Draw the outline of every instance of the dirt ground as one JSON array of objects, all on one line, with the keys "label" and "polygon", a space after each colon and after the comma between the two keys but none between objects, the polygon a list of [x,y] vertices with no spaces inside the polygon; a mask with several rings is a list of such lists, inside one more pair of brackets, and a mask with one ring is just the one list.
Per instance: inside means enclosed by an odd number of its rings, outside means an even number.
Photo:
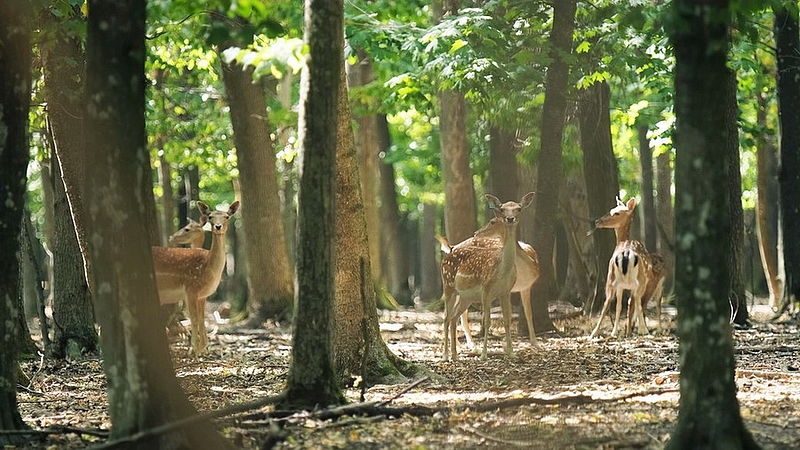
[{"label": "dirt ground", "polygon": [[[493,322],[490,356],[485,360],[462,346],[457,362],[441,361],[441,314],[424,311],[385,312],[380,318],[384,339],[395,354],[431,370],[436,376],[397,385],[378,385],[365,390],[351,389],[346,392],[351,402],[386,402],[387,407],[406,408],[413,413],[394,416],[347,415],[331,421],[314,414],[271,417],[272,407],[226,416],[215,421],[221,431],[238,448],[315,449],[319,448],[382,449],[530,448],[535,449],[662,449],[676,420],[678,403],[678,348],[674,334],[618,339],[587,339],[594,320],[580,316],[570,306],[556,305],[551,310],[559,334],[540,337],[538,348],[532,348],[525,337],[514,335],[514,356],[502,354],[502,327],[497,319]],[[210,354],[200,359],[189,359],[186,342],[172,343],[175,371],[187,395],[201,412],[280,393],[289,367],[291,337],[287,326],[274,325],[256,329],[234,328],[223,323],[211,328]],[[764,449],[800,449],[800,331],[796,325],[756,322],[752,329],[735,331],[738,397],[746,425]],[[100,361],[58,362],[44,360],[25,363],[24,368],[33,381],[17,395],[24,420],[35,429],[48,431],[29,448],[78,449],[102,444],[104,432],[110,425],[106,409],[105,380]],[[769,309],[756,306],[754,316],[757,321],[769,317]],[[473,335],[478,336],[478,314],[474,314]],[[605,320],[604,335],[610,334],[610,321]]]}]

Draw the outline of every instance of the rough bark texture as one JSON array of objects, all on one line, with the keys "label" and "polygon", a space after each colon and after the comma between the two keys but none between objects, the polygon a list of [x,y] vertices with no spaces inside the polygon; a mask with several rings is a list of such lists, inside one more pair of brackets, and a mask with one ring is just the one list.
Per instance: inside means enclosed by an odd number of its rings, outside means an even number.
[{"label": "rough bark texture", "polygon": [[248,270],[248,292],[249,308],[254,320],[259,321],[268,318],[282,318],[291,311],[293,294],[292,271],[290,267],[282,220],[274,220],[280,214],[281,204],[278,189],[275,155],[266,117],[267,111],[264,88],[252,79],[253,68],[244,69],[239,63],[223,63],[222,73],[233,125],[241,187],[242,221],[245,235]]},{"label": "rough bark texture", "polygon": [[304,38],[310,52],[301,78],[301,105],[299,128],[302,155],[298,210],[298,239],[292,360],[288,375],[285,402],[280,406],[311,408],[343,403],[344,398],[338,384],[333,355],[335,253],[335,159],[337,147],[338,103],[343,56],[343,4],[341,0],[306,0]]},{"label": "rough bark texture", "polygon": [[553,27],[549,38],[550,52],[552,61],[547,70],[541,128],[541,149],[537,165],[537,183],[534,210],[534,240],[529,243],[536,248],[541,264],[541,275],[533,289],[534,316],[536,320],[534,325],[538,333],[554,329],[547,307],[548,302],[557,298],[557,290],[554,267],[549,262],[553,261],[556,234],[560,219],[558,206],[560,182],[562,177],[562,139],[565,120],[566,98],[569,69],[566,59],[562,56],[571,53],[576,5],[576,0],[555,0],[553,4]]},{"label": "rough bark texture", "polygon": [[[339,89],[339,103],[337,131],[336,170],[336,249],[334,358],[339,379],[349,380],[357,376],[361,377],[367,385],[400,383],[406,380],[405,374],[414,373],[414,367],[393,355],[382,339],[378,320],[373,279],[370,275],[371,256],[367,250],[366,210],[360,189],[359,174],[346,85],[343,81]],[[342,77],[344,81],[344,66],[342,66]]]},{"label": "rough bark texture", "polygon": [[[780,229],[778,225],[779,205],[778,162],[778,149],[772,137],[763,132],[756,139],[757,163],[757,190],[758,194],[756,206],[756,229],[758,238],[759,252],[770,296],[769,305],[775,308],[779,308],[784,292],[782,262],[782,249],[778,246]],[[767,113],[766,94],[760,93],[758,99],[757,122],[762,129],[767,130]]]},{"label": "rough bark texture", "polygon": [[644,213],[643,219],[644,243],[648,251],[655,252],[657,248],[657,222],[654,193],[654,163],[650,146],[650,141],[647,136],[648,128],[646,124],[639,124],[637,129],[642,177],[641,193],[642,197],[642,206]]},{"label": "rough bark texture", "polygon": [[728,161],[731,126],[724,122],[732,120],[728,100],[719,101],[730,94],[731,73],[725,64],[729,47],[727,1],[709,2],[705,8],[696,8],[695,1],[675,0],[673,8],[675,26],[671,37],[676,55],[675,81],[676,139],[676,234],[677,238],[676,291],[678,306],[678,334],[680,341],[680,408],[678,420],[667,448],[725,449],[758,448],[744,426],[737,401],[729,299],[731,275],[730,258],[731,207],[730,190],[719,186],[729,186],[730,178]]},{"label": "rough bark texture", "polygon": [[159,154],[159,183],[162,189],[162,195],[160,199],[162,213],[160,222],[162,230],[162,235],[163,243],[177,229],[175,220],[176,216],[176,207],[172,182],[172,165],[163,154]]},{"label": "rough bark texture", "polygon": [[[5,259],[5,267],[0,272],[0,351],[0,430],[14,430],[27,428],[19,413],[16,396],[17,374],[17,347],[14,342],[17,331],[15,318],[23,320],[23,312],[17,305],[20,288],[18,283],[19,261],[13,257],[19,249],[19,239],[23,213],[29,155],[27,131],[31,89],[30,5],[25,2],[0,2],[0,82],[0,195],[4,205],[0,210],[0,254],[13,256]],[[0,435],[0,445],[23,445],[28,437],[9,435]]]},{"label": "rough bark texture", "polygon": [[420,246],[419,250],[420,258],[420,263],[419,298],[422,303],[428,303],[436,300],[440,298],[442,293],[441,277],[436,255],[440,253],[439,247],[437,247],[435,238],[438,215],[438,209],[436,204],[427,203],[423,205],[423,212],[420,227]]},{"label": "rough bark texture", "polygon": [[[519,199],[519,190],[517,154],[516,133],[495,125],[490,127],[489,154],[489,171],[486,192],[492,194],[505,201],[511,199]],[[487,220],[494,216],[488,209],[485,214]]]},{"label": "rough bark texture", "polygon": [[[158,319],[159,307],[150,251],[145,205],[140,186],[145,178],[144,164],[149,164],[144,125],[145,4],[141,2],[107,2],[89,1],[87,48],[87,136],[94,163],[87,166],[87,211],[91,226],[90,250],[94,261],[95,308],[102,331],[103,364],[108,381],[109,414],[112,422],[111,439],[128,436],[160,424],[196,413],[178,385],[173,372],[165,332]],[[180,431],[131,444],[130,448],[225,448],[226,444],[206,421]]]},{"label": "rough bark texture", "polygon": [[99,339],[94,325],[95,321],[92,299],[85,277],[80,249],[59,166],[55,164],[53,168],[54,200],[54,236],[51,242],[53,257],[53,276],[54,282],[53,311],[54,338],[51,346],[48,350],[53,357],[76,359],[87,353],[92,353],[97,350]]},{"label": "rough bark texture", "polygon": [[795,304],[800,300],[800,239],[792,238],[800,227],[800,61],[796,58],[800,51],[800,42],[797,11],[790,13],[788,9],[783,8],[775,10],[775,34],[776,38],[778,79],[777,86],[779,109],[780,135],[780,167],[779,171],[781,228],[783,232],[784,269],[786,274],[785,287],[789,296],[793,296]]},{"label": "rough bark texture", "polygon": [[[581,95],[578,112],[580,125],[580,134],[589,217],[591,220],[604,216],[616,203],[616,198],[619,194],[618,167],[613,150],[610,126],[610,93],[608,83],[603,82],[593,84]],[[591,299],[585,306],[586,313],[594,313],[599,311],[605,300],[605,284],[608,274],[608,263],[615,248],[615,236],[612,230],[598,230],[593,233],[595,256],[593,260],[593,270],[596,276]]]}]

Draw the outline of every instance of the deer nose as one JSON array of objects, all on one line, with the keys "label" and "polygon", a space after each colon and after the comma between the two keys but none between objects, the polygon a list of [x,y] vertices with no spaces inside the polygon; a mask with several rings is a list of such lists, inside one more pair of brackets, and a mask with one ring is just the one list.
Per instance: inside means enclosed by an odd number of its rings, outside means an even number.
[{"label": "deer nose", "polygon": [[506,221],[509,223],[513,223],[517,221],[517,218],[515,217],[506,217]]}]

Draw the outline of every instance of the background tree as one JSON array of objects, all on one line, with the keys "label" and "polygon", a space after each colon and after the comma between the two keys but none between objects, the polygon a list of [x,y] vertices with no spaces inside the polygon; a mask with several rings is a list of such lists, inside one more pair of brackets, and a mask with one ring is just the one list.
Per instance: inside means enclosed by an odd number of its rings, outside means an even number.
[{"label": "background tree", "polygon": [[553,23],[550,38],[551,63],[547,70],[545,86],[545,100],[542,108],[541,129],[541,148],[536,166],[537,170],[536,196],[534,202],[534,231],[532,244],[536,249],[542,262],[540,277],[533,289],[535,327],[538,332],[549,331],[555,328],[550,318],[547,306],[548,302],[556,298],[557,292],[554,267],[547,262],[552,261],[555,248],[555,237],[558,226],[559,214],[558,200],[562,169],[562,141],[565,120],[569,71],[568,56],[572,50],[572,38],[576,8],[576,0],[555,0],[553,4]]},{"label": "background tree", "polygon": [[[0,226],[5,231],[0,234],[0,254],[11,256],[6,259],[6,268],[0,272],[0,330],[0,337],[3,343],[0,347],[0,430],[18,430],[27,428],[19,413],[16,394],[18,364],[17,359],[17,347],[15,343],[17,318],[23,318],[23,313],[17,303],[20,292],[19,279],[19,260],[13,257],[19,249],[19,239],[24,209],[29,155],[28,128],[28,113],[31,96],[31,51],[30,32],[32,28],[31,5],[27,2],[3,2],[0,6],[0,112],[0,181],[0,198],[6,199],[4,205],[0,210]],[[1,434],[0,444],[13,446],[23,445],[28,439],[20,435]]]},{"label": "background tree", "polygon": [[[95,263],[95,307],[101,328],[105,371],[108,378],[109,414],[112,422],[111,439],[126,437],[171,420],[193,414],[194,410],[180,389],[173,373],[164,328],[157,325],[159,308],[153,272],[144,200],[136,187],[143,175],[142,160],[149,162],[146,146],[144,116],[145,3],[136,1],[112,3],[91,0],[89,7],[87,46],[87,124],[89,148],[93,149],[93,163],[87,166],[87,198],[91,223],[91,256]],[[140,447],[175,445],[176,440],[192,448],[225,448],[225,443],[207,422],[186,427],[175,434],[152,438]]]},{"label": "background tree", "polygon": [[335,372],[333,356],[333,329],[335,261],[334,247],[335,233],[335,165],[339,91],[343,58],[343,4],[341,0],[305,0],[305,42],[309,50],[301,84],[300,140],[302,147],[302,163],[299,199],[295,305],[292,356],[283,406],[309,408],[343,403],[344,399]]},{"label": "background tree", "polygon": [[780,195],[780,220],[783,233],[783,245],[786,282],[785,286],[788,297],[784,306],[800,301],[800,240],[796,239],[796,230],[800,229],[800,163],[800,63],[796,57],[800,52],[800,37],[798,23],[798,10],[796,6],[790,8],[778,5],[775,9],[775,30],[777,53],[777,88],[779,108],[780,132],[780,166],[779,173]]},{"label": "background tree", "polygon": [[734,119],[729,113],[733,72],[726,66],[729,48],[729,1],[719,1],[699,7],[693,0],[676,0],[673,5],[671,38],[676,56],[675,88],[676,134],[676,236],[677,240],[676,285],[681,362],[681,392],[679,417],[667,449],[693,448],[724,449],[758,448],[743,424],[736,397],[735,370],[729,300],[732,268],[730,264],[731,190],[719,188],[729,184],[730,135],[733,125],[725,123]]}]

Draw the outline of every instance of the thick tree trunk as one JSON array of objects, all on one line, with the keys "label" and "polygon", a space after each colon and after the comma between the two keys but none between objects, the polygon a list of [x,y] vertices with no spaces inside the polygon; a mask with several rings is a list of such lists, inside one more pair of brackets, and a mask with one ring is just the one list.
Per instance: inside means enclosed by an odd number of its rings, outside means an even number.
[{"label": "thick tree trunk", "polygon": [[51,346],[48,350],[51,355],[57,358],[79,359],[82,355],[96,352],[99,340],[95,327],[94,311],[88,285],[85,279],[80,249],[59,166],[55,165],[53,173],[54,179],[54,238],[51,243],[53,255],[54,285],[53,310],[54,338]]},{"label": "thick tree trunk", "polygon": [[405,373],[410,374],[414,372],[412,366],[393,355],[383,341],[380,332],[375,297],[374,282],[370,274],[371,256],[367,250],[366,210],[360,189],[359,174],[346,85],[343,81],[340,86],[337,130],[336,171],[336,252],[334,353],[337,372],[341,380],[348,380],[360,376],[367,385],[399,383],[406,380]]},{"label": "thick tree trunk", "polygon": [[[149,164],[145,135],[144,108],[145,6],[143,2],[121,3],[90,0],[87,41],[87,96],[88,147],[93,149],[93,164],[87,166],[87,200],[91,230],[89,242],[94,264],[96,314],[102,330],[103,363],[108,382],[109,415],[112,423],[110,438],[114,439],[131,436],[154,426],[197,413],[180,389],[173,371],[164,328],[158,325],[159,306],[151,256],[146,207],[147,200],[142,197],[143,184],[150,187],[151,179],[145,177],[144,164]],[[132,444],[131,448],[226,448],[226,444],[207,421],[183,428],[177,432]]]},{"label": "thick tree trunk", "polygon": [[[518,164],[516,157],[518,149],[516,136],[515,132],[506,130],[494,124],[490,128],[489,151],[489,171],[486,192],[494,195],[504,201],[519,198]],[[490,212],[485,211],[487,219],[494,216]]]},{"label": "thick tree trunk", "polygon": [[677,238],[676,291],[678,306],[678,333],[681,353],[680,376],[681,397],[678,420],[667,448],[736,449],[757,447],[742,421],[736,395],[732,333],[730,324],[731,254],[731,216],[730,164],[719,164],[730,159],[731,132],[733,128],[730,99],[733,74],[726,66],[729,44],[727,19],[730,15],[727,1],[716,2],[703,8],[696,8],[692,0],[675,0],[672,19],[676,22],[672,37],[676,58],[675,78],[676,144],[676,234]]},{"label": "thick tree trunk", "polygon": [[637,128],[642,176],[642,187],[641,191],[642,199],[642,206],[644,213],[643,219],[644,227],[644,243],[649,252],[654,252],[657,250],[657,222],[654,191],[654,175],[652,151],[650,147],[650,141],[647,136],[648,130],[648,126],[644,124],[639,124]]},{"label": "thick tree trunk", "polygon": [[[619,194],[618,167],[613,150],[610,126],[610,90],[606,82],[592,84],[581,96],[578,112],[580,125],[580,133],[589,218],[593,220],[606,214],[616,203],[616,199]],[[585,306],[585,312],[591,314],[599,311],[605,300],[605,287],[609,261],[615,248],[615,234],[610,230],[598,230],[593,233],[594,255],[593,262],[593,271],[596,275],[590,300]],[[586,226],[590,228],[594,225],[590,223]]]},{"label": "thick tree trunk", "polygon": [[541,275],[533,289],[534,315],[536,319],[535,327],[538,333],[555,329],[550,318],[547,306],[548,302],[555,300],[558,294],[555,277],[555,270],[552,264],[555,247],[555,238],[560,220],[558,206],[560,182],[563,173],[562,162],[562,139],[565,120],[569,67],[566,60],[562,55],[569,55],[572,50],[572,36],[576,6],[575,0],[555,0],[553,8],[553,25],[549,39],[552,59],[551,64],[547,71],[545,86],[545,98],[543,107],[541,127],[541,149],[537,166],[537,182],[534,218],[534,238],[531,243],[537,250],[541,264]]},{"label": "thick tree trunk", "polygon": [[[771,138],[765,132],[758,136],[756,141],[757,161],[757,180],[756,229],[758,238],[759,252],[770,296],[768,304],[777,310],[784,294],[782,263],[782,248],[778,247],[780,229],[778,225],[779,206],[778,165],[778,150]],[[767,130],[767,112],[766,97],[762,92],[758,97],[757,122],[763,130]]]},{"label": "thick tree trunk", "polygon": [[777,85],[781,142],[780,143],[780,167],[779,171],[781,228],[783,233],[783,249],[785,276],[785,288],[789,296],[789,301],[800,302],[800,239],[792,238],[800,227],[800,62],[796,59],[800,51],[800,42],[797,9],[792,12],[787,8],[775,9],[775,31],[777,51],[777,69],[778,76]]},{"label": "thick tree trunk", "polygon": [[291,311],[293,294],[292,272],[289,263],[282,220],[274,220],[281,208],[278,186],[275,157],[266,117],[267,111],[264,88],[252,80],[253,68],[245,69],[237,63],[224,63],[222,75],[230,108],[236,146],[242,198],[242,219],[245,235],[248,271],[248,293],[249,307],[255,323],[268,318],[278,318],[286,316]]},{"label": "thick tree trunk", "polygon": [[[293,346],[284,400],[280,406],[310,408],[344,403],[345,399],[339,387],[334,361],[335,249],[335,193],[335,180],[340,83],[344,83],[343,70],[343,0],[305,0],[304,40],[310,52],[301,79],[299,133],[302,155],[302,163],[298,207],[298,238]],[[360,273],[366,274],[369,268],[365,267]]]},{"label": "thick tree trunk", "polygon": [[[0,181],[0,196],[5,204],[0,210],[0,254],[6,255],[4,269],[0,271],[0,337],[4,345],[0,345],[0,430],[16,430],[28,428],[21,418],[16,397],[17,375],[17,347],[6,343],[14,342],[18,320],[24,320],[23,311],[16,306],[20,288],[18,283],[19,261],[12,256],[17,254],[23,214],[29,155],[28,136],[28,119],[31,91],[31,49],[30,32],[32,25],[30,5],[20,2],[0,2],[0,104]],[[4,434],[0,436],[0,446],[25,446],[26,437]]]}]

